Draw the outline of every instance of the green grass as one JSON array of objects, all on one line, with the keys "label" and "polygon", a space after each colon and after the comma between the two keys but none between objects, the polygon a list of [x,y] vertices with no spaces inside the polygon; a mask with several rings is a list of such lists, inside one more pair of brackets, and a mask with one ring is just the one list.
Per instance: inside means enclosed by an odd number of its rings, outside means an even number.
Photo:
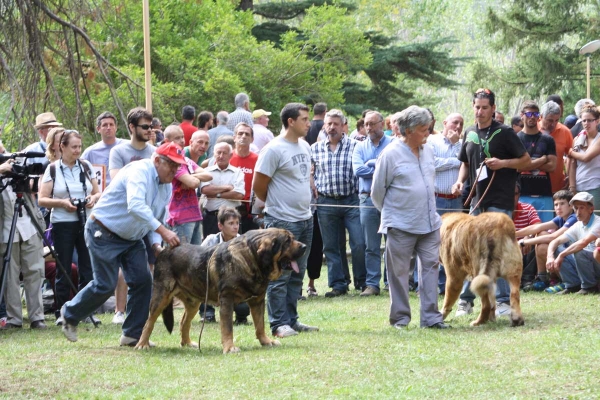
[{"label": "green grass", "polygon": [[[411,293],[413,321],[407,330],[397,331],[388,325],[389,299],[386,295],[361,299],[354,290],[349,296],[332,299],[323,298],[326,282],[322,278],[318,283],[319,297],[299,303],[301,321],[321,327],[321,331],[283,339],[280,348],[260,348],[252,326],[234,327],[234,337],[242,353],[222,356],[218,324],[206,325],[200,350],[180,349],[178,327],[170,337],[159,319],[151,338],[159,346],[147,352],[118,347],[120,329],[110,323],[112,315],[100,316],[103,323],[100,328],[79,324],[79,342],[69,343],[50,319],[48,331],[21,330],[0,332],[0,398],[195,398],[228,399],[376,398],[491,399],[524,398],[600,398],[600,296],[556,296],[538,293],[522,294],[525,327],[511,328],[507,318],[475,329],[468,325],[475,315],[449,321],[454,329],[441,331],[419,329],[418,298]],[[192,329],[196,341],[201,325],[196,317]],[[182,310],[176,311],[177,322]]]}]

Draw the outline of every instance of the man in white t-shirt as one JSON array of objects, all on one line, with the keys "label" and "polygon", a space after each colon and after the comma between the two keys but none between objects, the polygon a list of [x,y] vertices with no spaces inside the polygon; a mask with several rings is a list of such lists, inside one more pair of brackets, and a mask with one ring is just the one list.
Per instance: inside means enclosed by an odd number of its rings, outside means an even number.
[{"label": "man in white t-shirt", "polygon": [[[597,247],[597,240],[600,236],[600,219],[594,213],[594,199],[592,195],[586,192],[579,192],[571,199],[570,203],[573,207],[578,221],[563,234],[551,242],[548,249],[547,268],[548,272],[560,272],[562,277],[564,273],[574,273],[561,270],[561,266],[566,256],[574,254],[576,262],[576,274],[581,282],[581,288],[567,288],[558,294],[564,294],[575,293],[584,295],[598,293],[598,283],[600,279],[600,253]],[[566,249],[556,255],[557,246],[568,242],[572,243]]]}]

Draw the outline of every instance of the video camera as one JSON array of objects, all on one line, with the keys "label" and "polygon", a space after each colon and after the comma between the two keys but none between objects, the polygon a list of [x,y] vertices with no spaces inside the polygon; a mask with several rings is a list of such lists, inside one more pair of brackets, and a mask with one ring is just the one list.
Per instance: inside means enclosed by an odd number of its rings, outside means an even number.
[{"label": "video camera", "polygon": [[[29,192],[29,187],[28,183],[29,179],[34,179],[33,191],[37,193],[37,182],[39,175],[43,174],[49,162],[43,163],[35,163],[27,164],[26,161],[29,158],[37,158],[46,157],[45,153],[39,152],[20,152],[7,155],[0,154],[0,165],[11,159],[15,160],[20,159],[20,163],[16,162],[12,164],[12,170],[3,176],[7,178],[12,178],[11,184],[16,192]],[[1,188],[0,191],[8,185],[8,183]]]}]

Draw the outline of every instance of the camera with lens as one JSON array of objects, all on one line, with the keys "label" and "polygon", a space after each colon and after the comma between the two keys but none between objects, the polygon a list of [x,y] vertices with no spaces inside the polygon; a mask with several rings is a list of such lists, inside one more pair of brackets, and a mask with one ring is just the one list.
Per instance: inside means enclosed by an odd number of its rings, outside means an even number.
[{"label": "camera with lens", "polygon": [[87,219],[86,206],[88,202],[88,200],[84,198],[85,199],[71,199],[71,203],[77,208],[77,212],[78,218],[80,225],[82,228],[85,226]]},{"label": "camera with lens", "polygon": [[[45,153],[35,152],[21,152],[19,153],[13,153],[9,155],[0,155],[0,165],[11,159],[16,161],[12,165],[12,170],[8,173],[4,174],[6,178],[11,178],[10,184],[16,192],[37,192],[37,181],[40,175],[44,173],[47,163],[33,163],[27,164],[27,158],[38,158],[45,157]],[[34,184],[30,190],[29,179],[33,179]],[[18,163],[17,159],[22,159]]]}]

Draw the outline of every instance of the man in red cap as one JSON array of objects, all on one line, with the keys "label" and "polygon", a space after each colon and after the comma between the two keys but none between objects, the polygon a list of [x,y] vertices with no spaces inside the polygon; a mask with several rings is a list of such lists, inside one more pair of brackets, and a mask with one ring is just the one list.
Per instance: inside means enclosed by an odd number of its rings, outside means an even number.
[{"label": "man in red cap", "polygon": [[152,249],[157,255],[161,250],[161,240],[173,247],[178,246],[180,242],[177,234],[163,225],[167,205],[171,196],[171,183],[180,165],[186,163],[180,146],[172,142],[161,145],[150,159],[135,161],[125,166],[122,170],[112,181],[96,205],[85,226],[85,237],[91,260],[94,279],[60,310],[64,322],[62,328],[64,335],[71,341],[77,341],[77,323],[91,314],[111,296],[115,289],[119,267],[122,269],[128,288],[128,295],[126,309],[126,317],[122,327],[121,346],[136,346],[148,315],[152,288],[152,278],[148,265],[147,256],[143,238],[149,234]]}]

